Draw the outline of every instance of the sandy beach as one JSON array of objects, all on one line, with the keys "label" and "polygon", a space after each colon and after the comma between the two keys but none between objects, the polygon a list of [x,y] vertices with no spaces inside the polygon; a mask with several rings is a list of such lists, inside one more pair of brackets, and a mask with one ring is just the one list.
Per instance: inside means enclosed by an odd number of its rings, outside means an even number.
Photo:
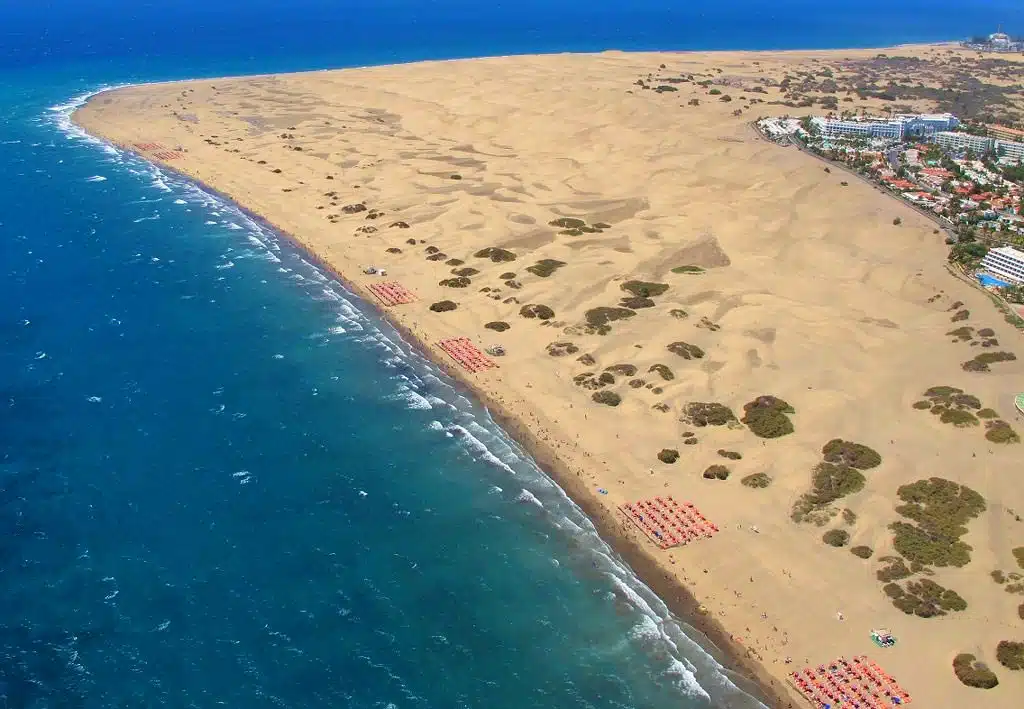
[{"label": "sandy beach", "polygon": [[[1024,490],[1013,475],[1024,464],[1024,446],[987,440],[985,424],[957,427],[915,405],[931,387],[956,386],[1021,433],[1024,421],[1012,402],[1024,388],[1024,360],[995,363],[988,372],[966,372],[961,364],[979,353],[976,332],[991,328],[996,349],[1022,355],[1021,334],[1003,320],[984,293],[950,274],[938,225],[878,189],[796,150],[765,142],[750,125],[759,116],[826,112],[788,105],[786,76],[803,83],[802,97],[819,97],[822,80],[905,72],[898,63],[876,63],[879,52],[930,61],[929,81],[943,81],[975,56],[943,45],[880,50],[562,55],[506,57],[134,86],[98,94],[73,117],[86,131],[213,187],[288,234],[372,303],[371,284],[397,281],[417,300],[382,309],[387,317],[476,393],[599,526],[603,534],[663,598],[733,656],[781,707],[806,705],[786,681],[789,671],[863,654],[880,663],[922,707],[1014,707],[1024,695],[1024,677],[995,662],[998,641],[1024,641],[1024,585],[995,582],[993,572],[1024,573],[1011,551],[1024,545]],[[966,523],[970,562],[962,566],[923,565],[907,583],[927,579],[958,592],[968,607],[925,619],[896,609],[876,574],[898,556],[890,523],[902,520],[898,487],[935,476],[966,486],[984,497],[985,510]],[[802,523],[791,519],[829,440],[840,438],[878,451],[882,463],[864,470],[864,488],[820,506]],[[659,550],[620,510],[619,505],[667,495],[694,503],[720,530],[712,538]],[[789,402],[792,434],[762,438],[741,422],[745,406],[766,394]],[[494,369],[472,374],[456,366],[436,344],[453,336],[505,350]],[[996,672],[1000,685],[988,690],[967,687],[953,674],[952,659],[970,652]],[[724,425],[702,425],[693,403],[718,403],[732,410]],[[893,109],[893,102],[840,91],[842,109]],[[875,628],[891,629],[897,646],[880,650],[869,636]],[[842,548],[826,544],[822,534],[839,528],[850,538]],[[930,111],[935,103],[921,97],[898,104]],[[726,465],[728,479],[703,476],[712,465]],[[990,85],[1014,85],[993,66]],[[1006,111],[1024,109],[1020,97],[1009,96]],[[868,546],[867,559],[850,552]]]}]

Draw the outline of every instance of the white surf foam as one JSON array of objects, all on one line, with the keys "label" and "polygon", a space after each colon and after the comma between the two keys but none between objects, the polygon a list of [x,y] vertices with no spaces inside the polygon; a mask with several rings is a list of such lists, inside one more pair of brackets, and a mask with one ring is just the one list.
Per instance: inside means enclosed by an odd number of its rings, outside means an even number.
[{"label": "white surf foam", "polygon": [[99,175],[94,175],[94,176],[87,177],[85,181],[92,183],[101,182],[108,180],[105,176]]}]

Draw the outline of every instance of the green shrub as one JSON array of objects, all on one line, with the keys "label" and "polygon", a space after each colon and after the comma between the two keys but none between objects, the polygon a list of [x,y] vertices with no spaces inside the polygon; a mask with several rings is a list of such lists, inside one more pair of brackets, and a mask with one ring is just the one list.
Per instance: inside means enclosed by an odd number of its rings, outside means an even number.
[{"label": "green shrub", "polygon": [[474,253],[474,256],[478,258],[488,258],[495,263],[510,262],[516,259],[515,254],[507,250],[495,247],[488,247]]},{"label": "green shrub", "polygon": [[471,284],[471,280],[467,277],[459,277],[444,279],[438,282],[440,286],[455,288],[463,288],[467,287]]},{"label": "green shrub", "polygon": [[786,401],[770,395],[763,395],[744,405],[745,416],[741,419],[756,435],[765,438],[773,438],[782,436],[793,432],[794,428],[787,414],[796,412],[792,406]]},{"label": "green shrub", "polygon": [[847,531],[840,529],[833,529],[828,531],[823,535],[822,540],[827,544],[834,547],[842,547],[848,544],[850,536]]},{"label": "green shrub", "polygon": [[951,322],[958,322],[966,320],[970,317],[970,310],[962,309],[955,313],[951,318]]},{"label": "green shrub", "polygon": [[998,413],[994,410],[990,408],[983,408],[975,413],[976,416],[981,419],[994,419],[999,417]]},{"label": "green shrub", "polygon": [[[450,266],[456,267],[454,266],[460,266],[464,264],[463,260],[456,258],[451,258],[444,263]],[[455,274],[458,275],[474,275],[479,272],[477,271],[473,274]]]},{"label": "green shrub", "polygon": [[669,289],[668,284],[647,282],[632,280],[620,284],[621,289],[635,296],[648,298],[660,296]]},{"label": "green shrub", "polygon": [[671,273],[682,274],[697,274],[704,273],[704,268],[694,265],[683,265],[671,269]]},{"label": "green shrub", "polygon": [[975,415],[968,411],[957,409],[946,409],[940,412],[940,422],[950,424],[962,428],[980,425],[979,421]]},{"label": "green shrub", "polygon": [[964,409],[981,409],[982,406],[980,400],[975,396],[964,393],[952,395],[952,403],[958,407]]},{"label": "green shrub", "polygon": [[667,346],[667,350],[687,360],[694,359],[700,359],[705,356],[705,352],[699,347],[690,343],[680,342],[674,342]]},{"label": "green shrub", "polygon": [[829,441],[822,449],[823,456],[826,462],[846,465],[861,470],[867,470],[878,466],[882,460],[880,455],[872,449],[864,445],[836,438]]},{"label": "green shrub", "polygon": [[657,373],[665,381],[670,381],[674,379],[674,373],[668,366],[661,364],[653,364],[647,371],[650,373]]},{"label": "green shrub", "polygon": [[526,304],[520,310],[520,315],[525,318],[531,319],[536,318],[542,320],[548,320],[554,317],[554,311],[548,306],[541,304]]},{"label": "green shrub", "polygon": [[548,277],[561,267],[566,265],[566,262],[550,259],[543,259],[531,266],[527,267],[527,271],[541,277]]},{"label": "green shrub", "polygon": [[690,402],[684,409],[683,419],[687,422],[699,427],[727,425],[737,420],[730,408],[717,402]]},{"label": "green shrub", "polygon": [[975,655],[964,653],[956,656],[953,661],[953,669],[958,679],[965,685],[972,687],[990,689],[998,685],[998,680],[995,674],[985,666],[977,661]]},{"label": "green shrub", "polygon": [[[476,275],[480,273],[480,271],[474,268],[470,267],[466,267],[453,270],[453,275],[467,278]],[[453,261],[458,261],[458,259],[452,259],[445,263],[450,263]]]},{"label": "green shrub", "polygon": [[903,522],[894,522],[889,526],[894,533],[894,549],[908,560],[925,565],[962,567],[969,563],[972,547],[956,538],[934,537],[920,527]]},{"label": "green shrub", "polygon": [[963,390],[955,387],[945,386],[936,386],[928,389],[924,394],[927,397],[931,398],[944,397],[948,397],[956,394],[963,393]]},{"label": "green shrub", "polygon": [[586,225],[585,221],[575,218],[562,217],[551,221],[548,224],[553,227],[567,229],[577,229]]},{"label": "green shrub", "polygon": [[586,353],[577,358],[577,361],[587,366],[593,366],[596,362],[595,358],[590,354]]},{"label": "green shrub", "polygon": [[914,403],[913,408],[921,410],[930,409],[932,405],[929,401],[925,400],[921,400]]},{"label": "green shrub", "polygon": [[721,449],[720,448],[717,452],[719,456],[732,460],[738,460],[742,459],[742,455],[738,452]]},{"label": "green shrub", "polygon": [[852,526],[856,521],[857,517],[856,513],[852,510],[848,508],[844,508],[842,511],[842,516],[844,523]]},{"label": "green shrub", "polygon": [[[895,583],[888,583],[883,586],[883,591],[889,598],[894,599],[901,598],[904,594],[902,587]],[[852,551],[861,547],[854,547],[851,551]]]},{"label": "green shrub", "polygon": [[484,327],[487,329],[493,330],[499,332],[503,332],[510,329],[510,325],[506,322],[502,321],[493,321],[485,324]]},{"label": "green shrub", "polygon": [[598,307],[586,311],[585,316],[586,322],[590,325],[596,327],[604,326],[615,321],[632,317],[636,315],[635,311],[626,308],[614,307]]},{"label": "green shrub", "polygon": [[630,377],[635,375],[637,372],[637,367],[631,364],[624,364],[617,364],[606,367],[605,371],[618,375]]},{"label": "green shrub", "polygon": [[1007,444],[1020,442],[1020,438],[1010,425],[1004,421],[1000,420],[990,420],[986,422],[986,431],[985,438],[994,443]]},{"label": "green shrub", "polygon": [[1004,666],[1011,670],[1019,670],[1024,669],[1024,643],[1020,642],[1002,641],[997,645],[996,658]]},{"label": "green shrub", "polygon": [[910,577],[912,574],[911,570],[907,567],[903,560],[895,557],[888,557],[891,559],[887,566],[883,567],[876,572],[876,576],[880,582],[891,582],[901,580]]},{"label": "green shrub", "polygon": [[652,307],[656,305],[655,301],[650,298],[636,296],[625,298],[620,299],[619,306],[629,308],[634,310]]},{"label": "green shrub", "polygon": [[729,469],[725,466],[716,464],[708,467],[703,473],[703,477],[707,479],[712,479],[725,480],[729,477],[730,473]]},{"label": "green shrub", "polygon": [[990,573],[993,580],[998,584],[1002,584],[1006,583],[1007,578],[1002,570],[995,570]]},{"label": "green shrub", "polygon": [[712,88],[707,92],[711,95],[719,95],[723,92],[720,90],[716,88]]},{"label": "green shrub", "polygon": [[432,304],[429,309],[434,312],[444,312],[454,310],[458,307],[457,304],[449,300],[444,300]]},{"label": "green shrub", "polygon": [[899,217],[897,217],[892,220],[893,225],[899,226],[902,222],[902,219]]},{"label": "green shrub", "polygon": [[613,407],[618,406],[621,402],[621,397],[617,394],[613,392],[604,390],[593,393],[592,400],[598,403]]},{"label": "green shrub", "polygon": [[545,349],[550,356],[555,357],[561,357],[574,354],[580,351],[579,349],[574,343],[566,341],[561,342],[553,342],[548,344]]},{"label": "green shrub", "polygon": [[946,333],[946,334],[960,341],[964,341],[971,340],[974,335],[974,329],[968,326],[962,326]]},{"label": "green shrub", "polygon": [[1012,549],[1012,553],[1018,565],[1024,570],[1024,546],[1016,547],[1017,548]]},{"label": "green shrub", "polygon": [[1023,603],[1018,606],[1018,615],[1020,619],[1024,620],[1024,603]]},{"label": "green shrub", "polygon": [[658,454],[658,459],[667,464],[675,463],[679,457],[678,451],[674,449],[662,449]]},{"label": "green shrub", "polygon": [[873,553],[873,551],[870,547],[861,545],[862,546],[855,546],[850,549],[851,553],[858,557],[862,559],[867,559],[871,557]]},{"label": "green shrub", "polygon": [[758,489],[762,489],[767,487],[772,483],[772,478],[765,473],[761,472],[745,476],[741,480],[741,484],[747,487]]},{"label": "green shrub", "polygon": [[677,309],[672,309],[668,312],[673,318],[678,319],[685,319],[688,317],[688,313],[684,310],[676,308]]},{"label": "green shrub", "polygon": [[514,272],[507,272],[500,274],[499,279],[504,281],[507,280],[511,280],[515,278],[517,274]]}]

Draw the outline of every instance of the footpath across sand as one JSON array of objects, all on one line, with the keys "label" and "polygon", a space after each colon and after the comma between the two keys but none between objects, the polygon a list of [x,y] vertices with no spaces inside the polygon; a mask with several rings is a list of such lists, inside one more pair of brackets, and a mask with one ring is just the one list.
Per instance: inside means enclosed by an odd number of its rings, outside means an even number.
[{"label": "footpath across sand", "polygon": [[[1024,677],[995,662],[999,640],[1024,641],[1023,598],[990,572],[1021,573],[1010,550],[1024,544],[1023,445],[992,443],[983,424],[957,428],[913,406],[931,386],[950,385],[976,397],[1019,431],[1013,397],[1024,387],[1020,360],[993,364],[990,372],[966,372],[961,365],[982,350],[976,332],[989,327],[1000,351],[1019,350],[1020,336],[978,291],[949,275],[936,225],[889,196],[798,151],[767,143],[749,125],[759,115],[818,111],[782,106],[784,76],[821,81],[867,71],[877,50],[825,52],[555,55],[469,60],[128,87],[98,95],[73,117],[86,130],[208,184],[287,232],[374,303],[367,286],[386,280],[408,290],[416,300],[386,308],[387,316],[444,363],[438,341],[465,336],[480,350],[500,345],[499,367],[460,375],[497,413],[508,430],[524,442],[656,590],[758,674],[780,707],[804,701],[785,682],[790,671],[864,653],[879,663],[924,707],[1016,707],[1024,693]],[[967,566],[926,568],[917,575],[957,591],[967,609],[925,619],[897,610],[875,574],[892,563],[899,486],[935,476],[968,486],[985,498],[985,511],[966,525],[972,560]],[[825,444],[836,437],[866,445],[882,455],[861,489],[815,511],[819,524],[791,520],[792,505],[809,490]],[[667,495],[694,503],[720,530],[712,538],[660,550],[617,509],[622,504]],[[738,417],[760,395],[779,396],[792,406],[793,434],[765,440],[735,420],[701,427],[692,417],[694,402],[723,404]],[[990,691],[966,687],[953,675],[952,658],[967,651],[994,668],[1001,683]],[[960,53],[944,46],[886,50],[947,63]],[[885,626],[899,639],[894,648],[878,649],[869,633]],[[851,541],[839,549],[821,541],[831,528],[845,531]],[[728,479],[702,475],[713,464],[727,467]],[[771,481],[765,488],[740,483],[756,473]],[[853,96],[852,109],[883,105]],[[849,552],[854,545],[872,550],[866,560]],[[363,273],[369,265],[386,269],[387,277]]]}]

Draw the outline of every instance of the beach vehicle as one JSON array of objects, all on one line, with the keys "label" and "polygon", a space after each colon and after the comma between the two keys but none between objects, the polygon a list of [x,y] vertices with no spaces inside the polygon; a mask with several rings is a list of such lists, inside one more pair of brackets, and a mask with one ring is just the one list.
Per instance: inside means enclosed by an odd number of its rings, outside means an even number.
[{"label": "beach vehicle", "polygon": [[871,631],[871,639],[879,648],[888,648],[893,647],[896,643],[895,637],[886,629],[877,629]]}]

